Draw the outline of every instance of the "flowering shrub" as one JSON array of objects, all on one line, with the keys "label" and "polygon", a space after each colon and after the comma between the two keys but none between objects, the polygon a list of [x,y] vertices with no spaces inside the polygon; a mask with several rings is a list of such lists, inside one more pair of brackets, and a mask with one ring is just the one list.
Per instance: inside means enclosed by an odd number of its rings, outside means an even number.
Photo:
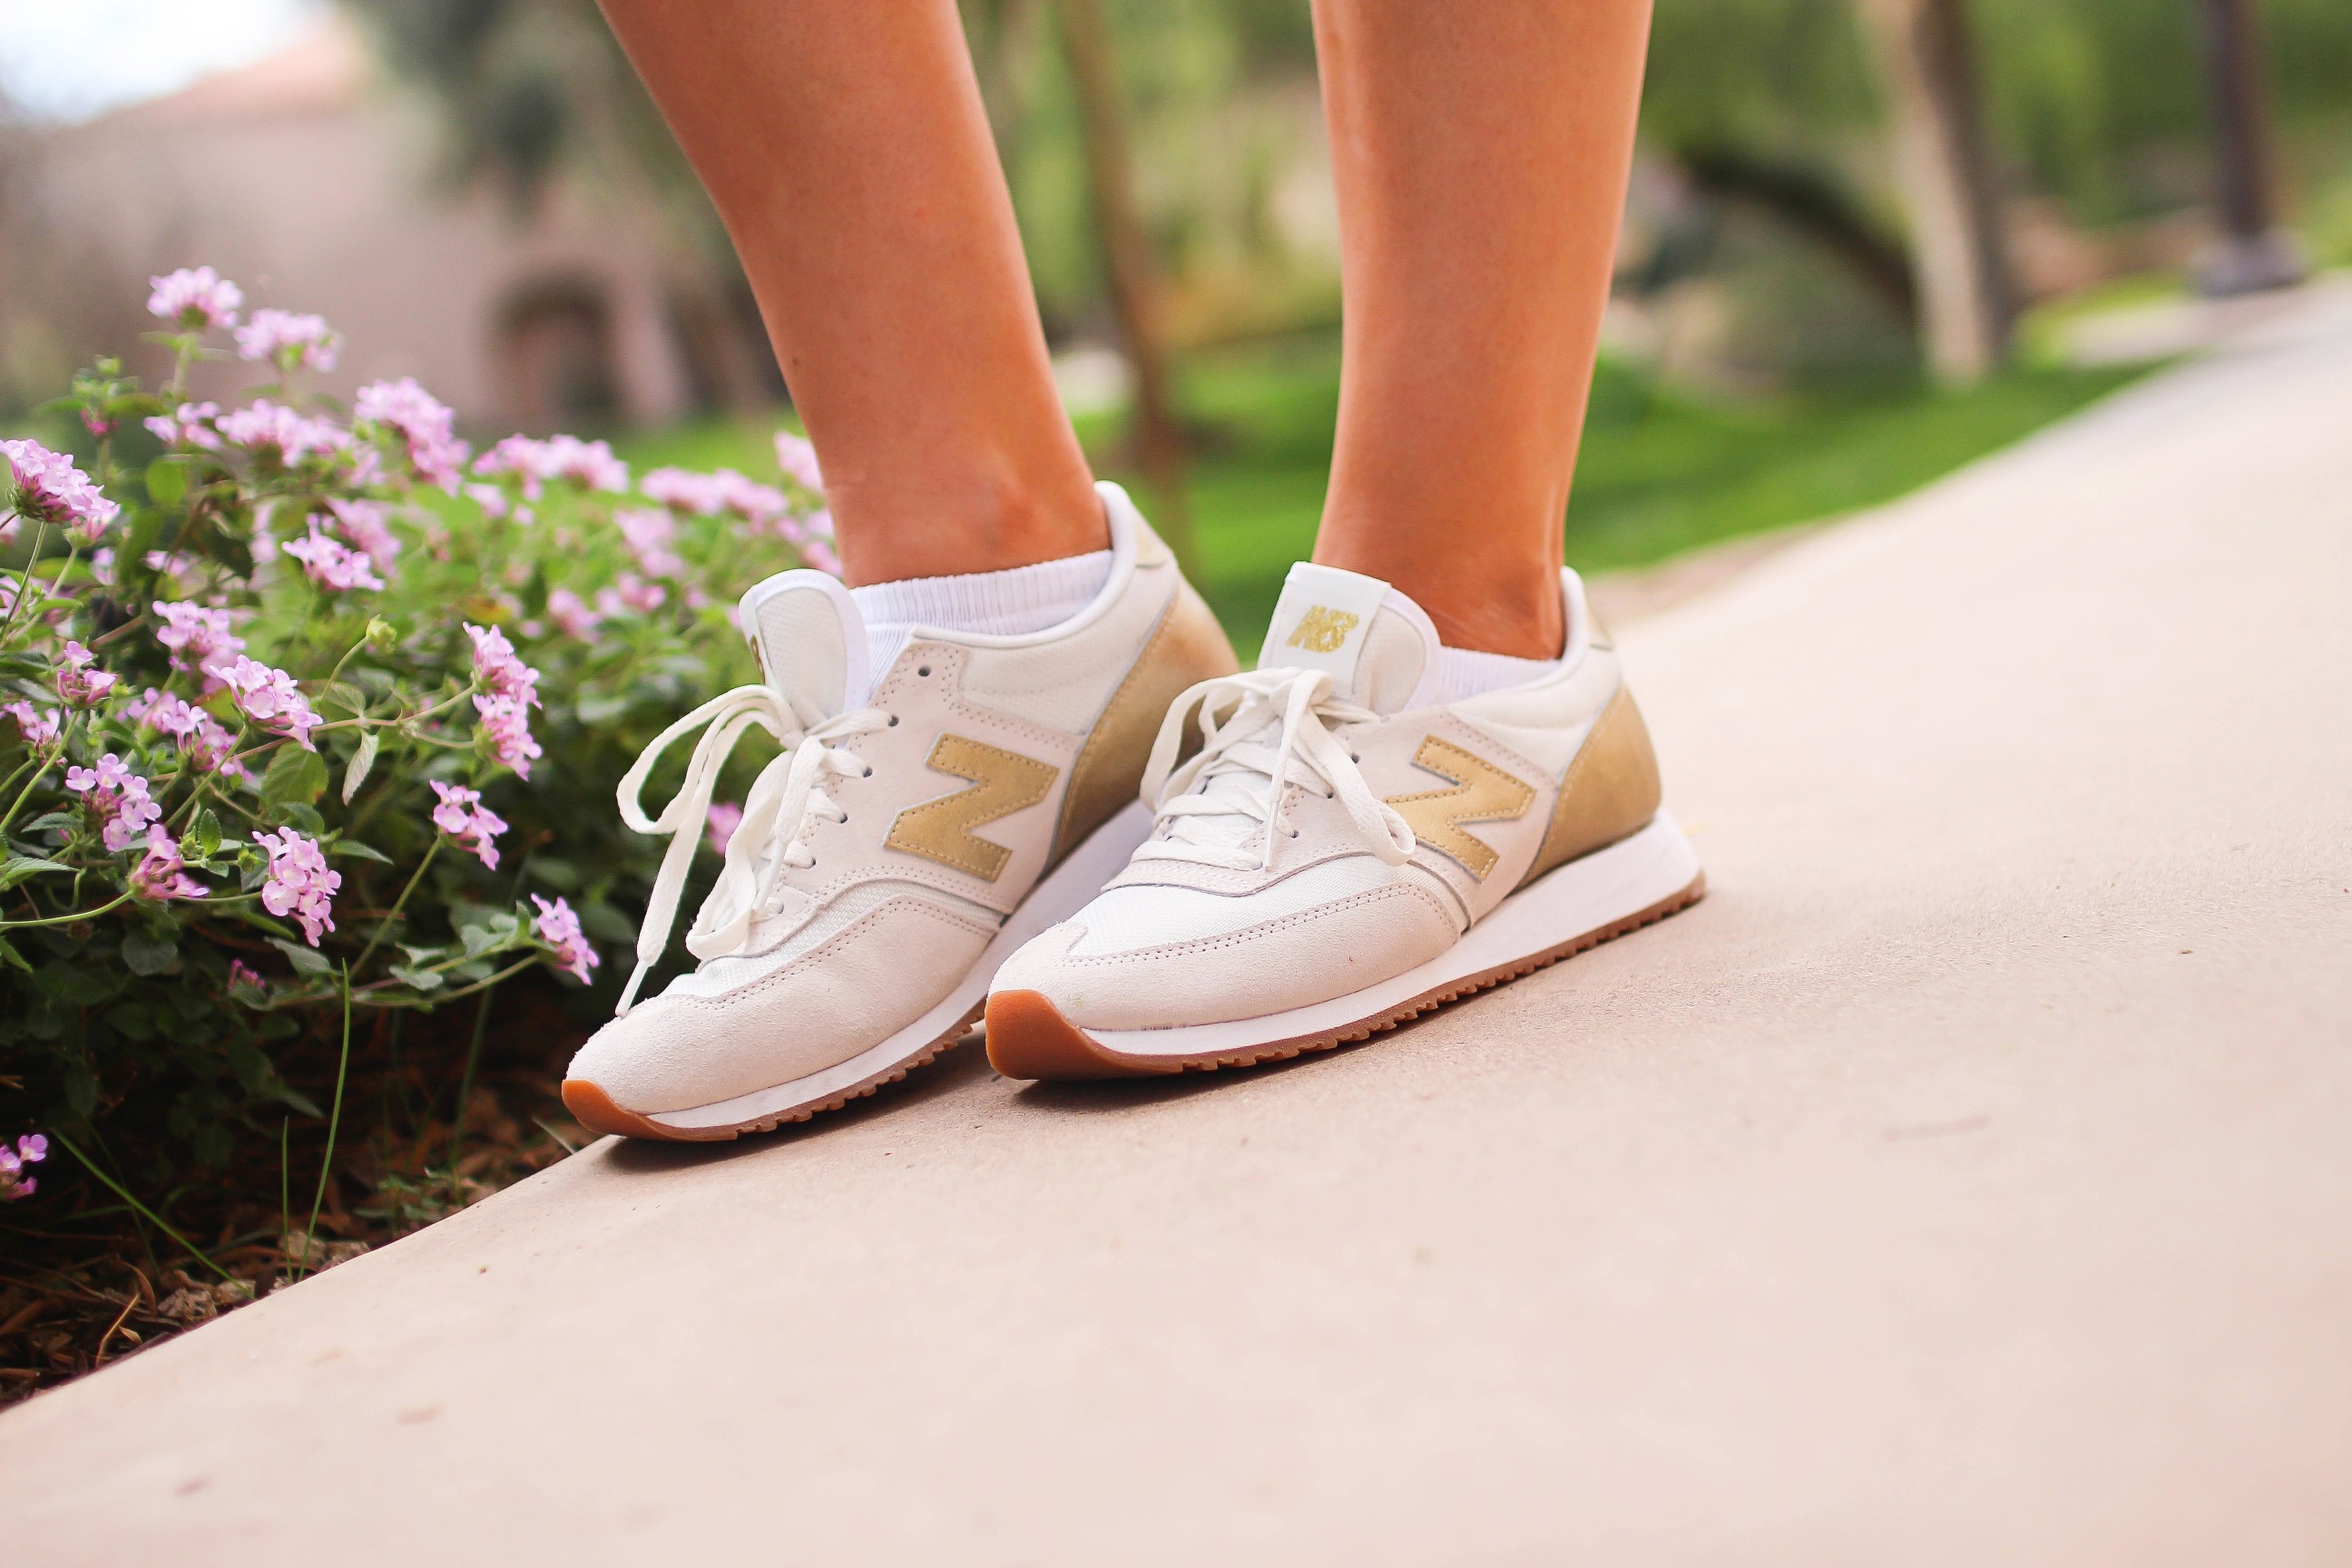
[{"label": "flowering shrub", "polygon": [[[246,305],[236,285],[202,268],[154,279],[150,305],[176,364],[170,384],[149,392],[101,360],[62,403],[91,435],[82,462],[28,439],[0,442],[0,1086],[79,1156],[109,1150],[115,1181],[154,1199],[252,1143],[277,1154],[282,1119],[331,1118],[289,1068],[383,1036],[367,1017],[438,1008],[542,967],[578,985],[601,982],[596,941],[626,942],[653,847],[617,830],[613,786],[640,742],[668,718],[749,668],[729,613],[742,584],[785,565],[833,563],[818,475],[803,442],[779,437],[782,484],[663,468],[636,479],[603,441],[510,437],[475,455],[446,409],[409,379],[361,387],[346,415],[301,385],[305,373],[332,365],[341,340],[318,317]],[[234,407],[191,400],[184,390],[194,365],[234,356],[275,375]],[[26,1195],[47,1142],[30,1133],[0,1159],[0,1198]]]}]

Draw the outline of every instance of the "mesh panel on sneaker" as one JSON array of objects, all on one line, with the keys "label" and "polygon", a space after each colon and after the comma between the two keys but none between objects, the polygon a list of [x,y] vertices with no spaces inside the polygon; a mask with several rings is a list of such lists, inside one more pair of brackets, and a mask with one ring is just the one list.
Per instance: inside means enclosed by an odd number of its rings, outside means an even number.
[{"label": "mesh panel on sneaker", "polygon": [[923,884],[887,879],[867,882],[845,890],[777,947],[755,954],[728,954],[704,962],[696,971],[677,978],[663,994],[713,997],[761,978],[820,946],[892,898],[912,894],[993,924],[1000,917],[977,904]]},{"label": "mesh panel on sneaker", "polygon": [[1086,933],[1069,951],[1077,956],[1122,952],[1220,936],[1392,883],[1396,875],[1369,854],[1318,863],[1255,893],[1237,897],[1178,886],[1150,884],[1110,888],[1087,906],[1079,919]]}]

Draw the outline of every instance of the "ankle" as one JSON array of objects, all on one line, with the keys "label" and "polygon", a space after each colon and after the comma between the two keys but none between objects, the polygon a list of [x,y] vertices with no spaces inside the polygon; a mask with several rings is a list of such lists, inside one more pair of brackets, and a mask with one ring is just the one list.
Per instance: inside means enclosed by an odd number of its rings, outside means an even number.
[{"label": "ankle", "polygon": [[1040,484],[1009,475],[897,475],[878,483],[838,482],[828,473],[827,500],[833,512],[845,581],[855,586],[914,579],[992,574],[1108,550],[1110,542],[1101,502],[1083,468]]}]

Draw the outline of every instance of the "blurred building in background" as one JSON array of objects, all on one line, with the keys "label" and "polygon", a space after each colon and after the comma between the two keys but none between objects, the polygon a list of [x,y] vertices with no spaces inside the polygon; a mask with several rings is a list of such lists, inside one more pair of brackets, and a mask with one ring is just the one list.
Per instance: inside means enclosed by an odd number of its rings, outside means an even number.
[{"label": "blurred building in background", "polygon": [[[569,169],[523,207],[482,182],[454,183],[435,166],[435,128],[424,105],[385,86],[358,29],[335,15],[278,56],[79,125],[17,131],[0,157],[0,379],[18,402],[53,394],[74,365],[138,340],[150,274],[208,263],[246,288],[249,303],[320,313],[346,337],[327,389],[343,394],[368,379],[412,374],[479,427],[595,427],[667,420],[730,396],[766,353],[755,326],[729,306],[728,279],[677,237],[654,203],[634,185]],[[226,392],[253,378],[217,365],[207,372]]]}]

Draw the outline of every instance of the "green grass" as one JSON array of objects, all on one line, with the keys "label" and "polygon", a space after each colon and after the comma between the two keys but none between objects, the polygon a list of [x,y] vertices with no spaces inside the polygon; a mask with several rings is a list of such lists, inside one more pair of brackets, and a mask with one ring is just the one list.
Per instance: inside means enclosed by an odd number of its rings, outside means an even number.
[{"label": "green grass", "polygon": [[[1566,528],[1567,560],[1587,573],[1649,564],[1711,542],[1853,510],[1895,498],[2083,406],[2140,374],[2133,369],[2025,369],[1967,392],[1941,393],[1911,386],[1748,401],[1710,401],[1659,391],[1626,368],[1605,364],[1598,379]],[[1202,436],[1188,487],[1208,597],[1245,656],[1255,648],[1290,563],[1310,551],[1326,484],[1339,376],[1335,339],[1320,337],[1265,343],[1196,357],[1185,369],[1181,391],[1187,416]],[[763,426],[705,422],[635,437],[624,447],[633,462],[734,466],[759,476],[773,471]],[[1090,417],[1079,431],[1098,458],[1116,448],[1116,420]]]}]

